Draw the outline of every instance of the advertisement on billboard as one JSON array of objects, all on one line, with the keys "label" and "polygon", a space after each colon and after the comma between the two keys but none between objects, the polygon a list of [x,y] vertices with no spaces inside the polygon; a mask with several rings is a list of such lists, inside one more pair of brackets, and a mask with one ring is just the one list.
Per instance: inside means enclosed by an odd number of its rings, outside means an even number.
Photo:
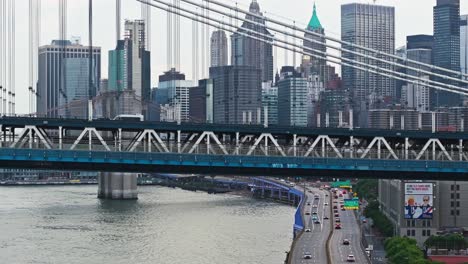
[{"label": "advertisement on billboard", "polygon": [[433,219],[433,183],[405,183],[405,219]]}]

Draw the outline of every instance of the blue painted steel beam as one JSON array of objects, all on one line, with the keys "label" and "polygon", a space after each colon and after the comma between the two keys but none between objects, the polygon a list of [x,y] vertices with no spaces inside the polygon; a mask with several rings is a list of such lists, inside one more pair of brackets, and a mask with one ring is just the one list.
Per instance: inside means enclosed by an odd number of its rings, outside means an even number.
[{"label": "blue painted steel beam", "polygon": [[182,154],[113,152],[54,150],[20,149],[12,149],[0,148],[0,167],[7,168],[52,169],[61,170],[137,172],[182,173],[192,173],[261,176],[300,176],[319,177],[332,176],[351,178],[384,178],[393,179],[397,178],[414,179],[449,180],[468,180],[468,162],[420,161],[381,160],[314,158],[305,158],[250,156],[231,156]]}]

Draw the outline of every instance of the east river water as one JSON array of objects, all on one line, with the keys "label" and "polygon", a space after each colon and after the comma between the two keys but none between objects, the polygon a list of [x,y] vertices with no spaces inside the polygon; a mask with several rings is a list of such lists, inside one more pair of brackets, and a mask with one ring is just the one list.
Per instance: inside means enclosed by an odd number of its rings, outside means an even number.
[{"label": "east river water", "polygon": [[52,186],[50,187],[0,187],[0,263],[110,263],[141,264],[145,263],[170,264],[205,264],[214,263],[224,264],[237,263],[282,264],[285,258],[285,251],[289,251],[292,240],[292,229],[294,218],[294,208],[272,202],[228,194],[215,195],[154,186],[139,187],[139,201],[110,201],[96,199],[97,186]]}]

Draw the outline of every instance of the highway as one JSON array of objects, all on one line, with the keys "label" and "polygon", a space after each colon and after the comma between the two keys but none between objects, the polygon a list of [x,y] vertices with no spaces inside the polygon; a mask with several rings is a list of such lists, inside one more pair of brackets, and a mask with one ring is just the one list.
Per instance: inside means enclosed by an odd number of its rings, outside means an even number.
[{"label": "highway", "polygon": [[[362,250],[361,245],[361,236],[359,226],[356,218],[354,212],[350,210],[344,211],[340,210],[340,201],[343,201],[343,197],[338,197],[338,203],[334,203],[331,205],[337,205],[339,217],[341,222],[341,229],[334,229],[332,238],[329,245],[331,253],[332,259],[332,264],[348,263],[347,261],[348,255],[354,255],[355,259],[355,263],[369,263],[364,251]],[[350,243],[349,245],[343,245],[343,239],[348,239]],[[333,222],[336,223],[336,218],[335,216]],[[348,194],[343,195],[348,197]]]},{"label": "highway", "polygon": [[[323,191],[316,188],[312,188],[308,187],[306,193],[307,199],[303,209],[305,224],[305,230],[310,229],[310,232],[304,232],[297,240],[293,251],[291,263],[297,264],[317,263],[323,264],[328,262],[327,260],[326,247],[326,243],[330,230],[330,220],[324,220],[325,216],[330,217],[330,212],[329,205],[325,206],[325,203],[329,203],[328,191]],[[315,224],[313,220],[312,219],[315,211],[320,224]],[[312,259],[305,259],[304,256],[306,253],[310,253]],[[319,199],[314,198],[315,193],[319,195]],[[305,214],[309,211],[310,215]],[[297,188],[303,191],[303,188]],[[306,204],[310,203],[310,205]]]}]

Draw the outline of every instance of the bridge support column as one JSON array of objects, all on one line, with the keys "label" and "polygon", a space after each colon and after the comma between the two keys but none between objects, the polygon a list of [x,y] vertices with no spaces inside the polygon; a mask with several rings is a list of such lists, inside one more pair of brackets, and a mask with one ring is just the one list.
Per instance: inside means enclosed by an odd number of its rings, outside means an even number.
[{"label": "bridge support column", "polygon": [[137,187],[137,175],[132,173],[120,173],[100,172],[98,179],[98,198],[106,199],[121,200],[129,200],[138,198]]}]

